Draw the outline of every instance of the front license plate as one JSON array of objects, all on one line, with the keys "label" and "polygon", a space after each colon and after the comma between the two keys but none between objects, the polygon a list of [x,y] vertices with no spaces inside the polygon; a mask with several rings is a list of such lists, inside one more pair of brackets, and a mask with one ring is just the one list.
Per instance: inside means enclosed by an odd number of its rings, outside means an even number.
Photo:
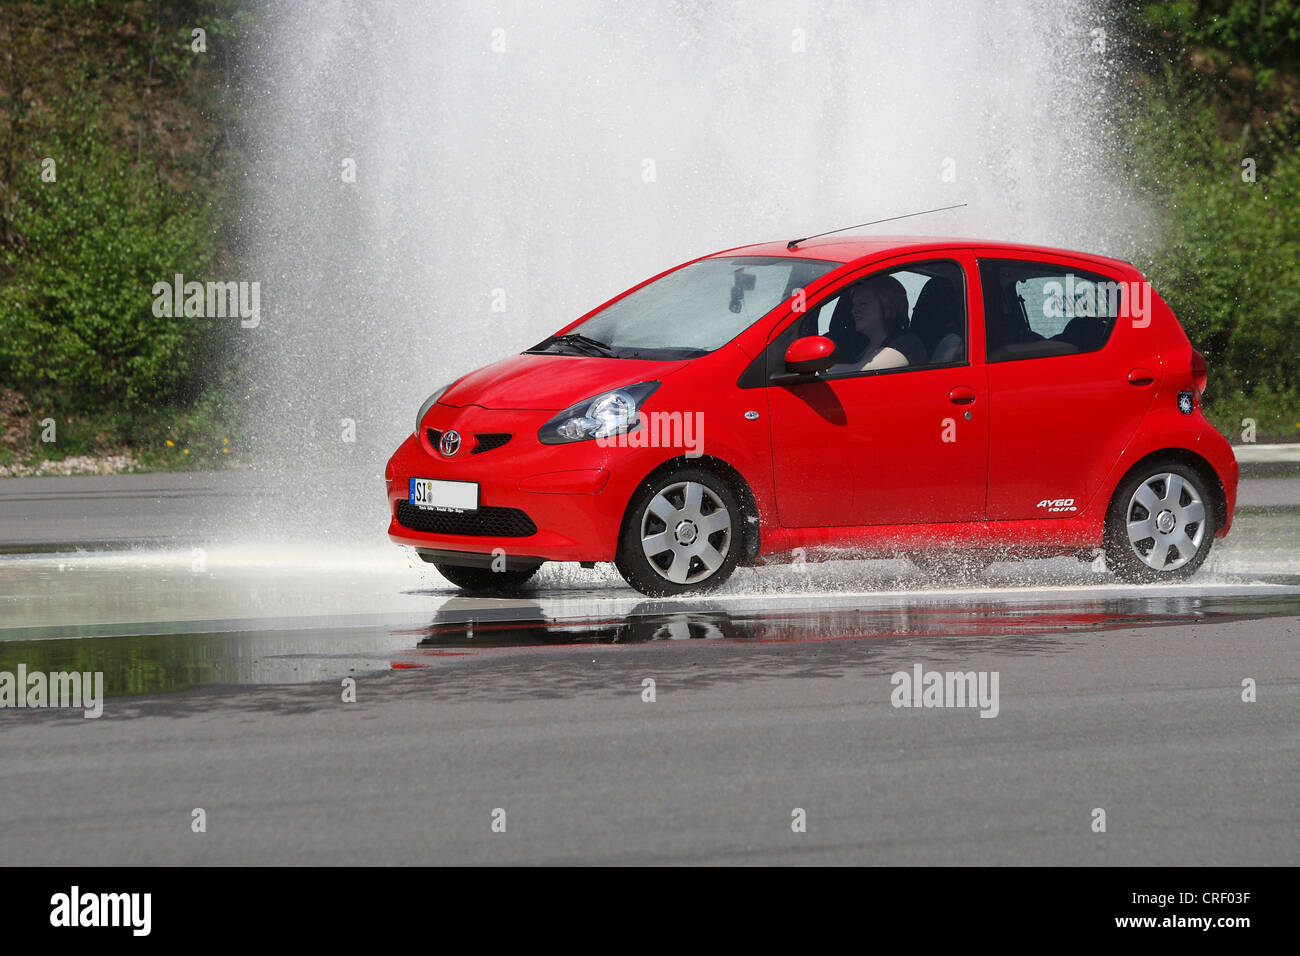
[{"label": "front license plate", "polygon": [[422,478],[411,478],[409,482],[409,503],[417,507],[433,510],[462,512],[478,510],[478,484],[473,482],[464,482]]}]

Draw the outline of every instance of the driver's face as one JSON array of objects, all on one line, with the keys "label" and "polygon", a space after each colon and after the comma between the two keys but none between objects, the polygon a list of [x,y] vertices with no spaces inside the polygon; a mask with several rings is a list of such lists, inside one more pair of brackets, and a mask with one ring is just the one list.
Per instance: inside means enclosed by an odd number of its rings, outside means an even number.
[{"label": "driver's face", "polygon": [[862,333],[873,339],[878,337],[883,325],[883,307],[879,297],[875,292],[865,286],[855,290],[852,302],[852,313],[856,327]]}]

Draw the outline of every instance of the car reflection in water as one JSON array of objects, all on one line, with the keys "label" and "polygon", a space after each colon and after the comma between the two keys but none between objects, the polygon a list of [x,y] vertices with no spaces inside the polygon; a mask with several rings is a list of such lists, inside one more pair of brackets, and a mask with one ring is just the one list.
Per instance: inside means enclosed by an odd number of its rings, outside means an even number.
[{"label": "car reflection in water", "polygon": [[705,640],[747,642],[797,642],[870,638],[879,639],[926,636],[1004,636],[1098,630],[1266,617],[1300,613],[1300,595],[1292,593],[1265,598],[1238,596],[1195,596],[1115,597],[1008,605],[1002,602],[977,603],[889,604],[865,608],[848,606],[738,609],[715,604],[644,601],[623,616],[551,617],[537,603],[509,608],[509,619],[494,619],[475,601],[454,599],[443,606],[434,622],[423,631],[417,647],[428,650],[525,647],[556,645],[634,644],[678,640]]}]

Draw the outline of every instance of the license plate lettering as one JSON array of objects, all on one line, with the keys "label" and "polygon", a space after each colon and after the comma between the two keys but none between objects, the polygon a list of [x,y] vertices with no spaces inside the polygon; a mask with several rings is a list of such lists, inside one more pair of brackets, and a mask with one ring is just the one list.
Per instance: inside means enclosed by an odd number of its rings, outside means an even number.
[{"label": "license plate lettering", "polygon": [[478,485],[474,482],[464,482],[422,478],[410,478],[408,499],[411,505],[425,509],[456,512],[473,511],[478,510]]}]

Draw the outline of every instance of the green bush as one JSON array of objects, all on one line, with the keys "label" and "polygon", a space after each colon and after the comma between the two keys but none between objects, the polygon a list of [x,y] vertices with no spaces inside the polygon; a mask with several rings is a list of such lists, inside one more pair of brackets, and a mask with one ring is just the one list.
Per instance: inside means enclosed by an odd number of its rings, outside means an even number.
[{"label": "green bush", "polygon": [[1141,19],[1151,27],[1174,35],[1201,47],[1221,65],[1243,63],[1253,67],[1255,84],[1263,90],[1273,86],[1277,69],[1294,69],[1300,65],[1300,3],[1295,0],[1172,0],[1172,2],[1146,3],[1141,6]]},{"label": "green bush", "polygon": [[57,182],[41,182],[39,167],[33,166],[28,183],[20,182],[11,220],[24,242],[4,250],[3,264],[11,274],[0,287],[0,365],[7,379],[35,400],[76,411],[111,406],[159,405],[195,396],[202,387],[201,346],[213,333],[212,320],[154,316],[152,286],[177,274],[209,279],[215,259],[218,219],[211,188],[192,188],[181,195],[162,176],[110,147],[93,125],[47,150],[56,163]]},{"label": "green bush", "polygon": [[[1295,418],[1296,408],[1287,413],[1285,402],[1294,401],[1300,327],[1300,222],[1300,157],[1293,148],[1275,148],[1256,143],[1254,148],[1231,143],[1215,132],[1221,116],[1205,98],[1190,92],[1167,73],[1163,84],[1145,87],[1129,118],[1127,139],[1134,182],[1144,189],[1147,206],[1155,211],[1157,244],[1139,257],[1137,263],[1177,315],[1195,346],[1206,355],[1210,370],[1207,410],[1220,403],[1235,416],[1255,406],[1266,410],[1271,429]],[[1244,175],[1243,159],[1253,162],[1254,182]]]},{"label": "green bush", "polygon": [[1300,225],[1292,211],[1300,207],[1300,160],[1293,155],[1277,157],[1273,166],[1260,171],[1260,182],[1242,183],[1236,164],[1225,163],[1227,175],[1216,181],[1184,184],[1174,190],[1170,201],[1181,214],[1169,218],[1152,273],[1163,278],[1161,292],[1222,381],[1231,388],[1250,391],[1261,387],[1281,391],[1294,384],[1300,320]]},{"label": "green bush", "polygon": [[1279,392],[1259,388],[1251,392],[1235,391],[1228,392],[1221,388],[1214,388],[1214,373],[1211,369],[1211,392],[1217,397],[1211,402],[1207,402],[1206,413],[1218,429],[1234,442],[1246,440],[1244,422],[1248,419],[1254,422],[1254,442],[1293,441],[1300,437],[1300,390],[1293,388]]}]

